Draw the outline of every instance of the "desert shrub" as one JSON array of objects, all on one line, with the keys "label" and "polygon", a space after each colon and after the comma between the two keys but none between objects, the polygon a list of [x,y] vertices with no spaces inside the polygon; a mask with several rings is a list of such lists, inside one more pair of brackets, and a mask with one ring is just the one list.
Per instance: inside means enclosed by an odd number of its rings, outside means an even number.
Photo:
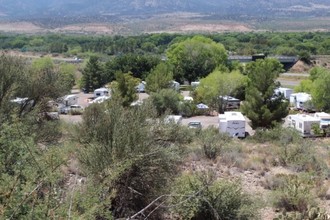
[{"label": "desert shrub", "polygon": [[[153,200],[163,193],[165,187],[176,173],[181,151],[183,149],[182,145],[189,142],[192,136],[189,133],[188,129],[174,123],[166,123],[162,120],[156,118],[157,114],[156,110],[147,104],[134,108],[126,108],[122,106],[120,100],[111,100],[104,105],[92,105],[84,111],[83,121],[79,126],[77,133],[77,138],[80,144],[79,159],[83,170],[92,182],[100,188],[99,192],[94,195],[99,199],[99,203],[105,204],[100,208],[106,213],[110,210],[115,218],[127,218],[133,215],[145,207]],[[153,212],[149,218],[157,219],[159,213]],[[100,213],[94,217],[98,219],[108,219]],[[143,213],[147,214],[153,210],[156,206],[152,206]]]},{"label": "desert shrub", "polygon": [[293,144],[279,145],[275,151],[276,155],[278,158],[280,165],[290,167],[296,171],[316,172],[321,173],[327,170],[327,167],[323,160],[318,157],[314,147],[311,142],[307,140],[301,143]]},{"label": "desert shrub", "polygon": [[229,166],[233,166],[241,168],[243,165],[243,161],[245,157],[242,146],[240,144],[236,143],[232,143],[223,147],[221,154],[221,162]]},{"label": "desert shrub", "polygon": [[274,185],[273,197],[274,201],[274,206],[289,212],[295,211],[301,213],[305,213],[310,206],[315,206],[314,198],[311,193],[311,189],[313,188],[313,184],[309,178],[303,175],[278,175],[277,185]]},{"label": "desert shrub", "polygon": [[257,216],[257,211],[252,208],[253,203],[247,194],[243,193],[242,189],[239,183],[226,180],[216,180],[214,174],[210,172],[201,174],[201,173],[195,175],[189,174],[184,174],[177,179],[173,185],[171,204],[172,210],[175,214],[179,215],[181,219],[194,219],[198,220],[207,219],[255,219]]},{"label": "desert shrub", "polygon": [[199,136],[199,141],[204,151],[205,156],[210,159],[215,159],[220,154],[221,150],[225,144],[227,144],[231,140],[229,136],[225,134],[219,133],[218,129],[211,127],[208,128],[204,130],[202,130]]},{"label": "desert shrub", "polygon": [[250,137],[250,139],[257,142],[258,143],[263,143],[267,142],[276,143],[283,145],[286,145],[292,143],[298,143],[302,142],[302,138],[296,130],[292,128],[287,128],[283,127],[280,125],[277,126],[271,129],[257,129],[254,135]]}]

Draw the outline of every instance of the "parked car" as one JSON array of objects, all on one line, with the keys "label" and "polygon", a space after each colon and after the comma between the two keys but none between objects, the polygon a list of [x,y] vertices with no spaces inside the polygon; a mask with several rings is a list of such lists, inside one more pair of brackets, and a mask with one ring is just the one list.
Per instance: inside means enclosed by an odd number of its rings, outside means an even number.
[{"label": "parked car", "polygon": [[188,127],[190,128],[197,129],[202,129],[202,123],[199,121],[192,121],[188,123]]}]

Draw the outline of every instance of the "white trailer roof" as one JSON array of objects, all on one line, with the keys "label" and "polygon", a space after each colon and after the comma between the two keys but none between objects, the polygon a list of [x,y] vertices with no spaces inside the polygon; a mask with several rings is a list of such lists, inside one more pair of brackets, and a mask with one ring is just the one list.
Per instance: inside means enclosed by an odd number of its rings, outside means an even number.
[{"label": "white trailer roof", "polygon": [[298,114],[294,115],[291,115],[291,119],[294,120],[306,121],[315,122],[320,122],[320,119],[318,118],[313,117],[309,115],[303,114]]},{"label": "white trailer roof", "polygon": [[219,119],[221,120],[226,119],[228,121],[245,121],[245,119],[242,113],[240,112],[224,112],[224,114],[219,114]]}]

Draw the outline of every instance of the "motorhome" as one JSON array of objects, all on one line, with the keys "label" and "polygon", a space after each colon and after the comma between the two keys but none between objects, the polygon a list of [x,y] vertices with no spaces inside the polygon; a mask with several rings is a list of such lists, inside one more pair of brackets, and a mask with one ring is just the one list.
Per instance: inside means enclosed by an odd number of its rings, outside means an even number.
[{"label": "motorhome", "polygon": [[314,115],[314,117],[320,119],[320,128],[323,129],[330,127],[330,114],[323,112],[316,112]]},{"label": "motorhome", "polygon": [[320,126],[320,119],[309,115],[303,114],[297,114],[293,115],[290,115],[288,116],[289,120],[289,126],[294,128],[298,131],[304,136],[309,136],[313,135],[313,126],[315,125]]},{"label": "motorhome", "polygon": [[94,92],[94,98],[96,98],[102,96],[110,96],[110,92],[109,89],[105,88],[98,88],[100,89],[95,89]]},{"label": "motorhome", "polygon": [[234,137],[239,137],[244,138],[246,135],[245,124],[246,126],[246,121],[242,113],[238,112],[224,112],[224,114],[219,114],[219,129],[220,133],[226,133],[231,136]]},{"label": "motorhome", "polygon": [[290,105],[294,107],[296,109],[306,111],[313,111],[314,109],[313,105],[312,104],[312,99],[310,94],[306,93],[292,93],[290,96],[289,101],[290,99]]},{"label": "motorhome", "polygon": [[281,87],[280,87],[276,89],[275,90],[275,94],[283,94],[284,98],[289,100],[292,93],[293,93],[293,89]]}]

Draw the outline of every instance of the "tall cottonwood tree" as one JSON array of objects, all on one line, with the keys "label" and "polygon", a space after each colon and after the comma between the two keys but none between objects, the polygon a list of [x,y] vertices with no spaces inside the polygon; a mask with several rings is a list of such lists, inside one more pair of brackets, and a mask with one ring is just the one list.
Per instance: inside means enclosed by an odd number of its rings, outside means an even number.
[{"label": "tall cottonwood tree", "polygon": [[243,113],[251,120],[251,124],[254,129],[258,127],[269,128],[273,126],[275,122],[280,122],[288,113],[288,107],[289,103],[285,101],[283,95],[278,95],[274,94],[274,90],[280,86],[276,81],[279,75],[282,70],[282,66],[277,60],[273,59],[267,59],[263,60],[258,60],[254,62],[248,64],[246,68],[248,77],[249,77],[248,85],[246,89],[246,96],[245,101],[242,107]]},{"label": "tall cottonwood tree", "polygon": [[169,61],[174,67],[174,79],[181,81],[187,80],[190,82],[206,76],[215,69],[218,65],[224,65],[227,61],[227,54],[225,49],[223,45],[215,42],[212,39],[201,36],[196,36],[194,37],[183,41],[178,43],[173,44],[167,51],[167,56]]}]

